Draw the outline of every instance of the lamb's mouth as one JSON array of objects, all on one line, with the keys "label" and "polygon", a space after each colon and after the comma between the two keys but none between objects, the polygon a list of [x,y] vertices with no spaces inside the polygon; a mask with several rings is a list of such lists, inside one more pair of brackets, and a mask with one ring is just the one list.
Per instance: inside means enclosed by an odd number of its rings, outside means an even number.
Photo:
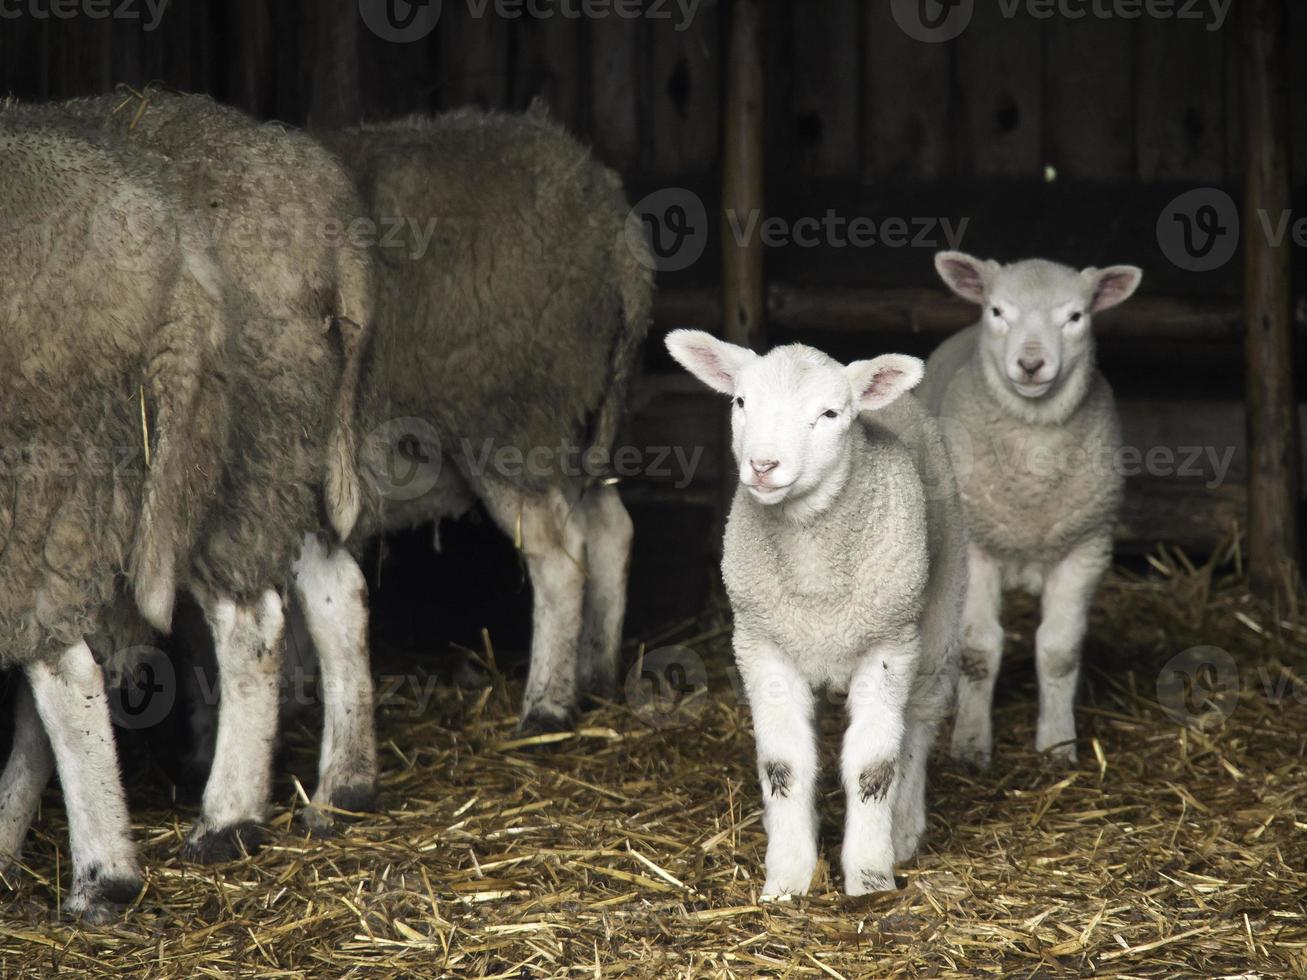
[{"label": "lamb's mouth", "polygon": [[1037,399],[1043,397],[1053,386],[1056,379],[1052,379],[1048,381],[1037,383],[1029,383],[1017,381],[1012,382],[1014,388],[1019,395],[1028,399]]},{"label": "lamb's mouth", "polygon": [[765,504],[778,502],[786,496],[794,484],[793,482],[781,485],[757,484],[743,484],[758,501]]}]

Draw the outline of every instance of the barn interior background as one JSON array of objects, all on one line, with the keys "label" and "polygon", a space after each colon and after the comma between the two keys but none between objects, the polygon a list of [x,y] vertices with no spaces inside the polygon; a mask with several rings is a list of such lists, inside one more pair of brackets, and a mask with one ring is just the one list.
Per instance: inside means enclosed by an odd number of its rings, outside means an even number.
[{"label": "barn interior background", "polygon": [[[83,4],[124,16],[55,15],[53,0],[0,1],[0,91],[25,99],[58,99],[158,81],[296,125],[336,124],[467,105],[523,110],[536,96],[624,177],[631,200],[647,200],[651,233],[669,236],[653,333],[625,442],[653,456],[674,448],[664,471],[633,474],[621,487],[637,526],[628,633],[652,640],[699,613],[717,589],[714,559],[728,458],[719,403],[671,365],[658,339],[670,327],[699,326],[759,345],[802,339],[848,360],[890,350],[923,355],[973,314],[938,285],[930,259],[943,246],[1009,260],[1036,254],[1078,264],[1136,263],[1146,270],[1142,293],[1098,324],[1101,362],[1120,399],[1128,443],[1141,449],[1118,535],[1122,562],[1179,583],[1185,602],[1129,579],[1108,590],[1134,604],[1100,613],[1091,647],[1109,674],[1135,654],[1110,650],[1103,634],[1136,636],[1158,656],[1190,644],[1303,643],[1291,624],[1303,520],[1302,359],[1307,346],[1307,256],[1301,230],[1280,224],[1307,184],[1307,5],[1270,0],[1170,6],[1171,16],[1043,16],[1047,5],[976,0],[967,28],[954,40],[926,44],[901,28],[890,1],[702,0],[688,17],[675,2],[626,5],[639,16],[564,16],[582,4],[497,5],[445,0],[433,30],[400,43],[371,29],[358,0],[171,0],[156,18],[145,0]],[[951,864],[952,879],[876,919],[876,942],[922,942],[932,936],[932,911],[981,901],[992,922],[946,948],[1032,968],[1096,948],[1150,976],[1187,966],[1212,974],[1259,958],[1303,970],[1302,877],[1289,877],[1281,841],[1279,865],[1255,846],[1299,796],[1249,792],[1247,780],[1297,779],[1276,751],[1302,752],[1298,715],[1266,709],[1235,742],[1213,749],[1200,733],[1179,760],[1136,695],[1131,682],[1098,679],[1105,699],[1095,719],[1107,754],[1097,781],[1019,775],[998,788],[946,772],[939,792],[989,822],[950,839],[969,851],[998,848],[1006,871],[982,880]],[[488,527],[461,525],[445,531],[443,557],[433,558],[427,531],[396,539],[370,559],[379,645],[438,654],[452,642],[479,650],[487,623],[503,650],[526,649],[530,595],[509,543]],[[590,784],[627,767],[603,805],[621,812],[673,770],[683,773],[677,801],[658,803],[664,842],[692,833],[700,799],[723,791],[715,744],[740,737],[740,712],[715,708],[698,743],[669,742],[662,760],[636,760],[619,744],[546,763]],[[784,964],[734,933],[736,919],[684,897],[657,872],[637,867],[565,895],[583,949],[617,948],[603,904],[665,886],[695,925],[692,966],[732,947],[744,973]],[[466,795],[435,807],[454,826],[468,804],[473,835],[498,832],[476,799],[497,797],[512,817],[539,807],[519,764],[454,748],[438,754]],[[1277,604],[1255,632],[1218,629],[1200,606],[1221,593],[1205,560],[1214,556],[1252,574],[1254,588]],[[1146,869],[1125,905],[1099,904],[1036,923],[1015,869],[1059,867],[1044,892],[1107,893],[1128,866]],[[489,906],[493,932],[456,970],[512,973],[520,931],[548,946],[546,929]],[[393,921],[417,922],[426,871],[375,845],[406,886],[353,899]],[[854,944],[838,907],[765,920],[777,942]],[[1177,820],[1168,848],[1098,852],[1096,819],[1121,812],[1147,831]],[[322,911],[340,964],[372,965],[373,914]],[[494,869],[440,868],[465,894],[513,896],[512,857]],[[784,219],[777,243],[735,242],[719,220],[723,209]],[[1222,926],[1197,928],[1191,943],[1142,948],[1180,930],[1182,903],[1195,916],[1216,901]],[[644,937],[629,962],[670,965],[657,921],[622,922]],[[207,954],[232,967],[267,954],[255,928]],[[454,721],[406,723],[406,735],[438,741],[446,724],[488,725],[485,699]],[[699,888],[728,878],[711,841],[698,855]],[[859,961],[798,955],[796,973],[818,975]],[[301,927],[266,910],[247,912],[277,936],[300,936]],[[21,965],[28,948],[1,927],[0,957]],[[848,244],[853,219],[875,221],[876,245]],[[1207,765],[1234,782],[1184,788]],[[1191,813],[1228,815],[1233,823],[1178,827]],[[1069,816],[1047,815],[1064,790],[1079,808]],[[1021,853],[1004,843],[1024,829],[1039,837]],[[228,889],[230,919],[255,898]],[[386,956],[420,942],[400,928]],[[746,907],[737,925],[757,930],[762,912]],[[405,768],[387,786],[400,795],[414,778]],[[1134,792],[1106,783],[1107,759]],[[443,860],[450,831],[421,860]],[[1241,595],[1220,600],[1231,614],[1248,608]],[[741,786],[751,778],[745,757],[733,761]],[[503,735],[467,734],[472,750]],[[330,858],[354,874],[345,845]]]}]

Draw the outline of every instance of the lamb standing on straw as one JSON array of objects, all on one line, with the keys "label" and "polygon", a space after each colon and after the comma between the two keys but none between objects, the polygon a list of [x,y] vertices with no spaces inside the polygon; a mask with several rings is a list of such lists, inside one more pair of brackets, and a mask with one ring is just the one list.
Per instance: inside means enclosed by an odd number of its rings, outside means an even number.
[{"label": "lamb standing on straw", "polygon": [[848,810],[842,860],[845,892],[852,895],[894,888],[893,865],[914,855],[924,829],[927,754],[954,690],[965,577],[965,536],[945,448],[933,422],[907,393],[922,377],[921,361],[890,354],[844,366],[817,350],[794,344],[761,356],[697,331],[677,330],[666,338],[671,355],[708,386],[732,398],[733,449],[741,474],[726,532],[722,570],[734,614],[734,652],[752,709],[767,838],[765,895],[804,894],[817,864],[816,795],[818,768],[815,692],[824,687],[847,693],[848,724],[840,762]]}]

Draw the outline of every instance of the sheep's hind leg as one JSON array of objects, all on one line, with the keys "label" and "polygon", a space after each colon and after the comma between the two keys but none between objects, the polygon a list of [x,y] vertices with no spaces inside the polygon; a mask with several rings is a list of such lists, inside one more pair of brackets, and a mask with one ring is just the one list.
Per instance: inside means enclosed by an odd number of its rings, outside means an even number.
[{"label": "sheep's hind leg", "polygon": [[102,672],[84,641],[70,648],[56,660],[27,666],[26,676],[57,765],[68,820],[74,884],[64,907],[69,913],[93,922],[106,922],[116,918],[119,907],[132,901],[141,890],[142,878],[133,843]]},{"label": "sheep's hind leg", "polygon": [[953,758],[985,767],[989,764],[992,754],[992,703],[994,688],[1001,661],[1004,637],[1001,621],[1002,574],[997,562],[972,544],[968,550],[968,585],[963,622],[963,643],[955,720],[952,732],[951,753]]},{"label": "sheep's hind leg", "polygon": [[1041,621],[1036,634],[1036,659],[1039,687],[1039,711],[1036,736],[1036,749],[1068,762],[1076,761],[1074,703],[1079,678],[1082,643],[1086,632],[1089,609],[1101,575],[1110,562],[1111,542],[1108,538],[1091,540],[1077,547],[1046,575],[1041,602]]},{"label": "sheep's hind leg", "polygon": [[518,731],[526,735],[570,730],[577,705],[577,653],[580,634],[586,577],[584,526],[573,505],[556,489],[537,495],[496,488],[485,495],[486,504],[499,525],[518,543],[526,562],[533,590],[533,620],[530,662]]},{"label": "sheep's hind leg", "polygon": [[905,723],[905,731],[899,764],[903,773],[893,796],[892,819],[892,838],[895,863],[906,861],[915,856],[927,822],[926,797],[928,756],[938,726],[909,708]]},{"label": "sheep's hind leg", "polygon": [[324,717],[318,779],[312,800],[314,807],[304,811],[304,821],[317,830],[330,830],[333,821],[323,806],[354,812],[370,810],[375,806],[377,786],[377,756],[374,725],[373,687],[367,642],[368,615],[365,578],[351,555],[344,548],[327,546],[314,535],[308,535],[295,566],[295,587],[320,666]]},{"label": "sheep's hind leg", "polygon": [[845,893],[852,896],[894,889],[893,803],[903,791],[904,773],[905,712],[912,681],[919,658],[919,642],[915,634],[900,642],[883,644],[865,654],[854,673],[847,698],[849,719],[841,754],[841,771],[846,794],[846,822],[842,858]]},{"label": "sheep's hind leg", "polygon": [[30,688],[25,681],[19,680],[13,706],[14,731],[12,749],[3,774],[0,778],[0,871],[5,871],[20,858],[25,838],[38,810],[42,794],[54,773],[55,761],[49,741],[37,712]]},{"label": "sheep's hind leg", "polygon": [[212,768],[205,788],[202,813],[183,845],[182,858],[203,863],[217,863],[255,852],[262,842],[261,826],[271,794],[272,758],[277,725],[284,619],[281,596],[269,589],[256,604],[239,605],[227,597],[198,594],[213,633],[218,670],[220,695],[218,732]]},{"label": "sheep's hind leg", "polygon": [[633,528],[632,522],[615,488],[611,486],[600,486],[588,490],[581,504],[585,532],[588,578],[585,585],[582,628],[579,652],[579,686],[582,693],[610,700],[616,696],[619,685],[622,628],[624,620]]}]

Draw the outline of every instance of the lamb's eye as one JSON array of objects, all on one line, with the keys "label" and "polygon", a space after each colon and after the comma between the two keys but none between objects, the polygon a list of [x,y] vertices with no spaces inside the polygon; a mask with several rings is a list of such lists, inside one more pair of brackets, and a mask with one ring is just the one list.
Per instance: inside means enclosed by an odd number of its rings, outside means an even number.
[{"label": "lamb's eye", "polygon": [[992,315],[996,318],[1002,318],[1003,314],[1002,309],[996,306],[991,309]]},{"label": "lamb's eye", "polygon": [[1081,321],[1083,317],[1083,312],[1074,312],[1070,318],[1070,322],[1077,323]]},{"label": "lamb's eye", "polygon": [[838,411],[831,409],[833,410],[827,410],[822,413],[822,417],[830,419],[838,418]]},{"label": "lamb's eye", "polygon": [[738,407],[742,409],[744,406],[744,400],[742,396],[735,398],[735,402]]}]

